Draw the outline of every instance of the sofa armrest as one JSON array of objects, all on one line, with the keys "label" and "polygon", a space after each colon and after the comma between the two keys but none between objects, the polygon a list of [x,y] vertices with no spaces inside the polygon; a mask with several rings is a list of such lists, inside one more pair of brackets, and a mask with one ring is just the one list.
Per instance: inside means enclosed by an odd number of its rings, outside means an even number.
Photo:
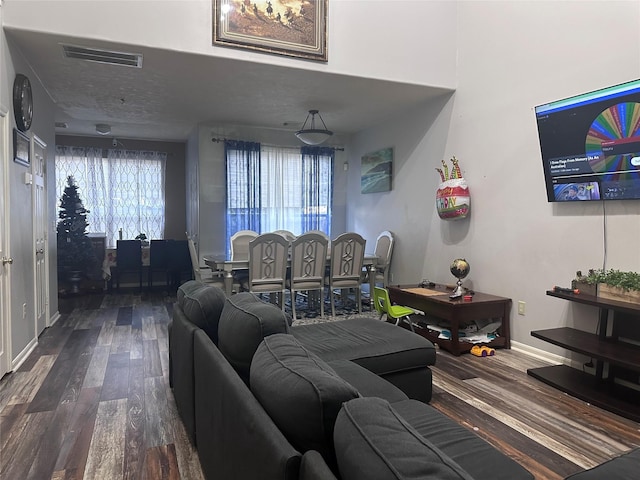
[{"label": "sofa armrest", "polygon": [[337,480],[337,479],[328,466],[319,452],[313,450],[309,450],[303,455],[301,463],[299,480]]},{"label": "sofa armrest", "polygon": [[241,478],[296,480],[299,474],[301,454],[295,450],[276,426],[247,386],[204,331],[196,331],[194,342],[195,390],[195,409],[197,444],[199,459],[206,478],[218,478],[222,479]]},{"label": "sofa armrest", "polygon": [[188,436],[192,443],[196,443],[194,419],[195,414],[194,391],[193,346],[193,334],[200,329],[188,320],[179,306],[174,305],[173,314],[173,319],[169,333],[169,354],[173,393],[177,408]]}]

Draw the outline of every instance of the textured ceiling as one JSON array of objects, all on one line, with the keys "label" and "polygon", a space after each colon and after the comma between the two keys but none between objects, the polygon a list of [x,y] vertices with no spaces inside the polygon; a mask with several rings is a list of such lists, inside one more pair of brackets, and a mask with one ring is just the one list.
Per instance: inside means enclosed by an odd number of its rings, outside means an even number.
[{"label": "textured ceiling", "polygon": [[[328,128],[339,134],[348,135],[375,125],[409,108],[445,93],[443,89],[290,68],[187,53],[67,37],[38,32],[11,29],[6,32],[9,44],[24,56],[56,105],[55,121],[67,123],[68,129],[56,128],[58,134],[95,135],[95,123],[111,124],[113,137],[182,141],[200,124],[246,126],[295,131],[300,128],[309,109],[318,109]],[[144,57],[142,69],[65,58],[61,44],[70,44],[140,54]]]}]

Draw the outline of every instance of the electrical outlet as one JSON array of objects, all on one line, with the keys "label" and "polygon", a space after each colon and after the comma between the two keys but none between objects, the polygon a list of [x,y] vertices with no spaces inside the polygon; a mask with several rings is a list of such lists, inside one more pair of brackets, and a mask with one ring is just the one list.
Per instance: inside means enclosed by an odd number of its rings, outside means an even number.
[{"label": "electrical outlet", "polygon": [[523,316],[525,315],[525,311],[526,303],[523,301],[518,301],[518,314]]},{"label": "electrical outlet", "polygon": [[27,318],[26,317],[27,311],[27,304],[25,303],[23,303],[22,310],[23,319]]},{"label": "electrical outlet", "polygon": [[389,275],[389,282],[393,282],[393,273],[390,272]]}]

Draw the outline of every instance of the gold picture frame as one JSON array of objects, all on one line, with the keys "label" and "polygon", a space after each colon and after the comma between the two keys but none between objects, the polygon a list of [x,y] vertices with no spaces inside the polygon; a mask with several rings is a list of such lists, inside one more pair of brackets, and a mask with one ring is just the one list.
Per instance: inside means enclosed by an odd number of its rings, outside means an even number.
[{"label": "gold picture frame", "polygon": [[327,8],[328,0],[304,0],[300,1],[278,0],[213,0],[213,44],[318,61],[327,62]]}]

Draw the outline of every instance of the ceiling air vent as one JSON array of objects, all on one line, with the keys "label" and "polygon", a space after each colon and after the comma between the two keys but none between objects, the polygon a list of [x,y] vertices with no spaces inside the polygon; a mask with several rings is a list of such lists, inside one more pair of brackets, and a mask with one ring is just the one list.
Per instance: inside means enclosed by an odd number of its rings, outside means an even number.
[{"label": "ceiling air vent", "polygon": [[119,52],[71,45],[62,44],[65,57],[108,64],[132,67],[141,68],[143,56],[139,54]]}]

